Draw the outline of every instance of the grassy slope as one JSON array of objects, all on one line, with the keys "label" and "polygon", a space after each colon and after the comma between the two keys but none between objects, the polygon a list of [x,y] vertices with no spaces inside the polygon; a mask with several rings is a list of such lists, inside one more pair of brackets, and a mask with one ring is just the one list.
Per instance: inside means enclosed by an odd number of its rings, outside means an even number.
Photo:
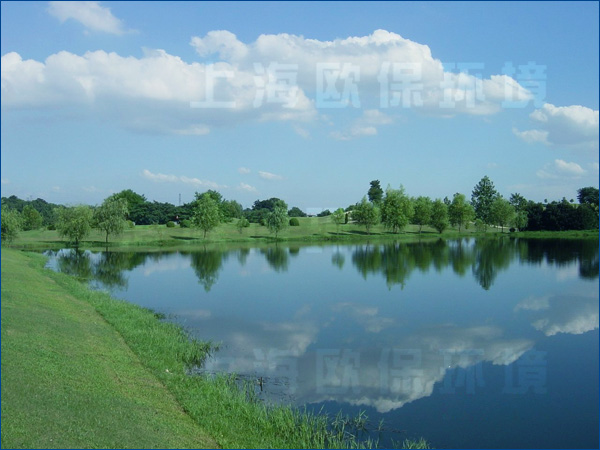
[{"label": "grassy slope", "polygon": [[119,335],[96,311],[92,305],[73,296],[53,280],[41,273],[42,257],[35,258],[13,251],[2,250],[1,311],[1,337],[2,447],[24,448],[115,447],[129,448],[204,447],[215,448],[216,444],[181,408],[170,392],[145,368]]}]

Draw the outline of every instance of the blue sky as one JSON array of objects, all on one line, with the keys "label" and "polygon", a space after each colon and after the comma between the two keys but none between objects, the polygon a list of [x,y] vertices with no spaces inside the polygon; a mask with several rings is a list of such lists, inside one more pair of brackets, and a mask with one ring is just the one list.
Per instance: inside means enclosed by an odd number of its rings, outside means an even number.
[{"label": "blue sky", "polygon": [[344,206],[359,201],[374,178],[391,187],[404,186],[408,194],[444,198],[458,192],[467,193],[486,174],[505,197],[516,191],[533,200],[575,198],[578,187],[598,186],[599,11],[597,2],[241,2],[1,2],[2,85],[1,156],[2,195],[45,199],[52,202],[98,204],[111,193],[130,188],[156,201],[189,202],[195,192],[213,188],[249,207],[254,200],[276,196],[306,210]]}]

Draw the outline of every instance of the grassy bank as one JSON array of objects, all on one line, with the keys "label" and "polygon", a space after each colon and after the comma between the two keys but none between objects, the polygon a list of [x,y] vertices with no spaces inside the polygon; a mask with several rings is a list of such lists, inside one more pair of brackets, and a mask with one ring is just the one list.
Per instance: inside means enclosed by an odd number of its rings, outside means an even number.
[{"label": "grassy bank", "polygon": [[[234,222],[221,224],[204,238],[200,230],[177,227],[169,228],[164,225],[135,226],[118,236],[110,236],[109,247],[178,247],[200,245],[211,243],[236,243],[257,244],[275,241],[274,235],[268,231],[267,227],[253,224],[239,232]],[[278,241],[291,242],[351,242],[397,240],[411,240],[444,237],[478,236],[473,227],[467,230],[450,229],[441,234],[426,226],[419,234],[418,226],[410,225],[402,232],[397,234],[389,232],[381,225],[375,226],[368,235],[363,226],[351,223],[336,227],[329,217],[299,218],[299,226],[289,226],[278,235]],[[20,232],[18,238],[11,243],[11,247],[25,249],[40,249],[65,247],[65,243],[55,230],[36,230],[32,231]],[[85,248],[105,248],[104,235],[94,230],[80,245]],[[500,233],[499,229],[491,228],[484,234],[489,235]]]},{"label": "grassy bank", "polygon": [[184,448],[207,447],[216,448],[216,442],[184,412],[174,397],[142,363],[110,325],[103,320],[92,305],[78,296],[76,289],[66,288],[62,280],[55,280],[42,271],[43,257],[2,250],[1,313],[1,385],[2,399],[1,432],[3,448],[61,448],[94,447],[153,448],[180,447]]},{"label": "grassy bank", "polygon": [[104,293],[91,290],[71,277],[43,269],[43,257],[2,249],[2,447],[142,447],[308,448],[371,446],[370,442],[359,443],[341,427],[332,429],[326,417],[305,414],[288,407],[272,407],[253,401],[228,377],[188,376],[188,365],[200,362],[208,350],[207,345],[190,339],[178,326],[158,320],[152,312],[126,302],[115,300]]}]

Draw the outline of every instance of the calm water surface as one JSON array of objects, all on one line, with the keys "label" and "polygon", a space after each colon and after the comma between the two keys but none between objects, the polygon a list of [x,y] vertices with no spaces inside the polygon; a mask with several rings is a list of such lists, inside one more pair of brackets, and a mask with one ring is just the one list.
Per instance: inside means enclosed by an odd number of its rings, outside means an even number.
[{"label": "calm water surface", "polygon": [[334,414],[340,410],[352,415],[365,410],[373,424],[385,419],[384,443],[424,435],[435,447],[524,448],[597,448],[599,431],[599,334],[598,240],[525,240],[497,239],[296,247],[282,245],[262,248],[221,249],[209,248],[191,252],[151,253],[77,253],[68,249],[51,254],[50,267],[87,278],[94,286],[112,291],[113,295],[169,315],[199,338],[221,343],[221,348],[200,370],[207,372],[234,372],[251,381],[262,380],[255,388],[266,401],[291,403]]}]

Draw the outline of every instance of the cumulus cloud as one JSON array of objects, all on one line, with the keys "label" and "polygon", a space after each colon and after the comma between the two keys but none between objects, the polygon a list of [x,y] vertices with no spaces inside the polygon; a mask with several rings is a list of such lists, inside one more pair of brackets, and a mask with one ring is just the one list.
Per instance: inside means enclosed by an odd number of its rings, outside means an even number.
[{"label": "cumulus cloud", "polygon": [[[1,63],[2,107],[6,110],[52,108],[54,114],[75,106],[101,118],[119,121],[122,125],[138,131],[200,135],[207,134],[211,128],[248,121],[290,121],[295,124],[316,120],[319,108],[328,102],[344,107],[365,107],[364,123],[357,123],[339,137],[374,135],[381,123],[382,109],[417,108],[426,112],[448,116],[459,114],[494,114],[506,99],[527,100],[532,95],[507,75],[493,75],[485,79],[459,67],[446,70],[440,60],[434,58],[429,47],[384,30],[378,30],[366,36],[324,41],[286,34],[261,35],[254,42],[244,43],[229,31],[221,30],[191,39],[192,44],[202,61],[189,63],[160,49],[147,51],[143,57],[124,56],[99,50],[79,55],[64,51],[50,55],[43,61],[24,59],[15,51],[3,55]],[[99,17],[113,17],[107,9],[94,2],[79,4],[52,3],[51,9],[59,17],[84,19],[90,28],[124,32],[120,21],[107,26]],[[296,133],[306,135],[304,128],[296,127]]]},{"label": "cumulus cloud", "polygon": [[578,164],[574,162],[568,162],[557,158],[553,163],[548,163],[541,169],[536,172],[538,177],[544,179],[556,179],[561,178],[576,179],[584,176],[587,172]]},{"label": "cumulus cloud", "polygon": [[312,119],[316,114],[313,103],[300,91],[296,90],[296,99],[293,105],[268,100],[256,107],[254,99],[261,96],[252,73],[243,71],[227,63],[206,64],[185,62],[179,57],[160,50],[147,51],[143,58],[125,57],[99,50],[81,56],[64,51],[49,56],[45,61],[25,60],[17,53],[11,52],[1,56],[1,101],[3,110],[27,109],[32,110],[52,108],[54,115],[59,114],[62,108],[78,107],[109,120],[117,120],[127,127],[139,131],[196,135],[208,134],[211,127],[229,125],[249,120],[304,121]]},{"label": "cumulus cloud", "polygon": [[199,187],[206,187],[211,189],[215,189],[226,188],[227,186],[219,184],[213,181],[206,180],[202,180],[197,178],[191,178],[183,175],[179,176],[171,174],[153,173],[146,169],[142,170],[142,176],[147,179],[154,182],[181,183],[193,185]]},{"label": "cumulus cloud", "polygon": [[121,20],[115,17],[112,13],[109,8],[101,6],[98,1],[49,1],[48,12],[63,23],[68,20],[72,19],[82,24],[87,30],[108,33],[110,34],[121,35],[127,32]]},{"label": "cumulus cloud", "polygon": [[271,181],[279,180],[283,180],[284,178],[283,176],[264,171],[259,171],[258,173],[261,178],[268,180],[273,180]]},{"label": "cumulus cloud", "polygon": [[240,167],[239,169],[238,167],[238,173],[242,174],[242,175],[251,173],[251,170],[248,168],[244,167]]},{"label": "cumulus cloud", "polygon": [[548,103],[530,114],[530,118],[536,123],[537,128],[524,131],[512,130],[517,136],[529,143],[540,142],[549,145],[556,145],[598,147],[599,131],[599,111],[579,105],[558,107]]},{"label": "cumulus cloud", "polygon": [[[460,113],[475,114],[492,114],[498,111],[504,101],[525,101],[533,99],[531,93],[507,75],[493,75],[485,80],[476,73],[471,74],[466,66],[456,67],[446,70],[440,60],[434,58],[428,46],[406,39],[395,33],[384,30],[376,30],[371,35],[323,41],[290,34],[260,35],[255,42],[246,44],[238,40],[236,36],[228,31],[210,31],[205,37],[193,37],[191,42],[200,56],[218,55],[220,59],[240,68],[267,67],[274,61],[282,65],[280,69],[293,71],[299,85],[304,91],[313,93],[319,105],[326,107],[358,106],[364,102],[383,107],[414,107],[449,115]],[[400,84],[403,88],[395,89]]]}]

